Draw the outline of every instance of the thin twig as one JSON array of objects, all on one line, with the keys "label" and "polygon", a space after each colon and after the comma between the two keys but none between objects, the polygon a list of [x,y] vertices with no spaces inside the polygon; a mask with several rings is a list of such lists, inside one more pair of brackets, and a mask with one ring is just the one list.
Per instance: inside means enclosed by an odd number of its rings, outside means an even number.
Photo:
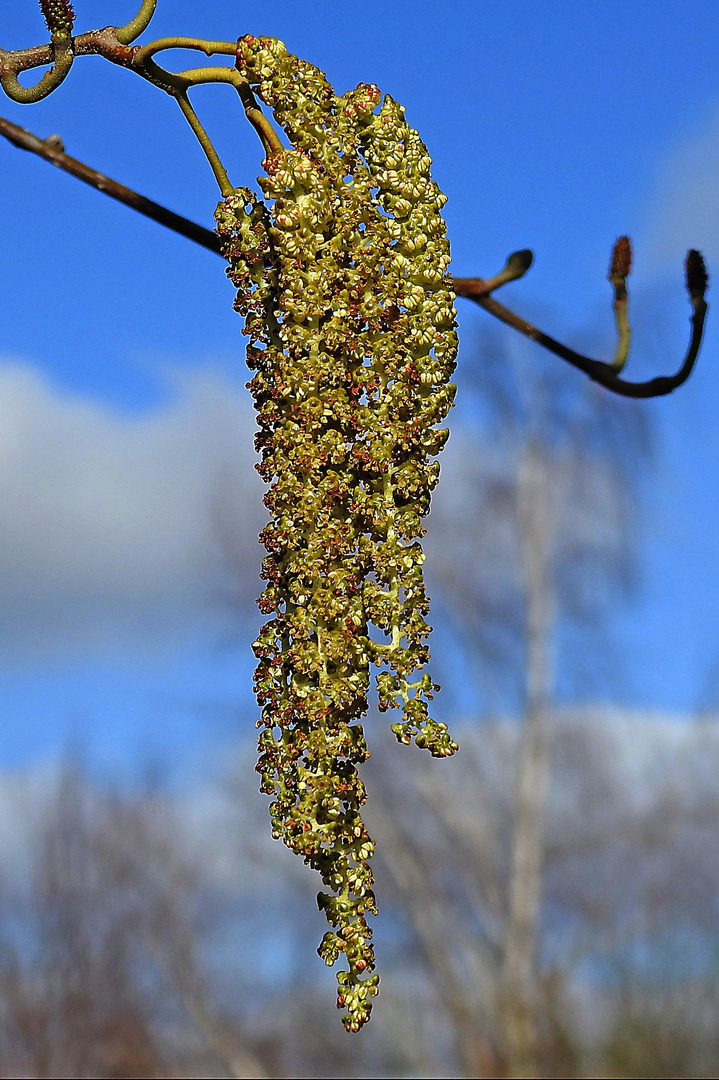
[{"label": "thin twig", "polygon": [[[499,303],[488,293],[497,286],[498,279],[454,278],[453,287],[457,295],[475,302],[492,315],[582,371],[590,378],[620,396],[643,399],[667,395],[687,380],[694,366],[700,346],[707,307],[703,297],[693,297],[692,333],[688,350],[680,369],[673,375],[659,377],[639,383],[629,382],[619,377],[613,365],[586,357],[567,347]],[[34,153],[107,195],[221,256],[220,240],[214,232],[176,213],[120,184],[65,153],[58,139],[43,140],[0,116],[0,133],[16,146]]]},{"label": "thin twig", "polygon": [[459,279],[459,289],[455,278],[455,292],[474,301],[495,317],[585,373],[589,378],[620,396],[642,399],[664,396],[672,392],[686,381],[694,366],[701,342],[707,305],[704,301],[693,301],[694,311],[691,319],[692,329],[689,347],[682,365],[674,375],[657,377],[643,382],[630,382],[619,377],[612,365],[586,357],[563,345],[528,321],[518,316],[488,295],[473,295],[462,291],[462,282],[469,279]]},{"label": "thin twig", "polygon": [[157,0],[142,0],[140,11],[137,14],[129,23],[122,27],[117,28],[117,37],[120,42],[126,45],[130,44],[138,37],[142,34],[149,24],[155,12]]},{"label": "thin twig", "polygon": [[[55,34],[50,45],[7,51],[0,48],[0,86],[12,100],[28,104],[46,97],[66,77],[75,58],[84,55],[100,55],[109,61],[129,69],[176,99],[209,160],[223,197],[227,196],[233,189],[216,151],[189,102],[186,94],[194,86],[213,82],[225,82],[233,85],[240,94],[248,119],[259,135],[266,153],[282,149],[282,142],[269,121],[256,107],[248,110],[247,93],[252,97],[249,86],[235,67],[210,66],[178,73],[163,69],[154,58],[156,54],[171,49],[194,49],[207,55],[235,56],[236,43],[181,37],[163,38],[140,47],[130,45],[148,24],[155,10],[156,0],[144,0],[136,18],[122,28],[108,27],[71,37],[67,35],[61,40]],[[47,64],[53,65],[34,87],[25,87],[18,80],[19,74]]]},{"label": "thin twig", "polygon": [[17,147],[32,152],[105,194],[208,249],[220,254],[220,240],[214,232],[172,211],[152,200],[115,181],[89,166],[66,154],[59,139],[44,140],[4,118],[0,117],[0,133]]}]

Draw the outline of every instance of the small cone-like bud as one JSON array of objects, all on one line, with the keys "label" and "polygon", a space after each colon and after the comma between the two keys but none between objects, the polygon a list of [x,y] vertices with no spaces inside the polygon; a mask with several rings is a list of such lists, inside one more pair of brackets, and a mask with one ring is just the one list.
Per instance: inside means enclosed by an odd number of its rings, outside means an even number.
[{"label": "small cone-like bud", "polygon": [[66,38],[71,36],[75,17],[73,8],[69,0],[39,0],[42,13],[49,31],[53,38]]},{"label": "small cone-like bud", "polygon": [[531,250],[527,249],[522,249],[511,254],[507,260],[506,268],[515,271],[520,276],[527,272],[531,266],[533,261],[533,254]]},{"label": "small cone-like bud", "polygon": [[632,250],[630,241],[627,236],[621,236],[616,242],[612,251],[612,257],[609,274],[609,279],[612,280],[616,278],[625,278],[630,274],[632,263]]},{"label": "small cone-like bud", "polygon": [[703,299],[708,283],[708,275],[703,257],[698,250],[692,249],[687,254],[685,266],[686,268],[686,283],[689,294],[692,299]]}]

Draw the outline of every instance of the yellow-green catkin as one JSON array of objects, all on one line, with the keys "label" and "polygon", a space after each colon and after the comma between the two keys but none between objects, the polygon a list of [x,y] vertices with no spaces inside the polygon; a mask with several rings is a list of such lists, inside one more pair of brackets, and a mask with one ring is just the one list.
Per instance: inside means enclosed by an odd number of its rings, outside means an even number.
[{"label": "yellow-green catkin", "polygon": [[441,758],[457,750],[444,725],[429,718],[427,704],[436,689],[427,671],[428,603],[423,582],[422,524],[439,471],[435,459],[448,435],[437,427],[451,407],[457,343],[447,240],[441,212],[445,199],[430,176],[431,161],[419,136],[405,121],[403,108],[369,84],[337,97],[320,70],[290,54],[279,40],[247,36],[238,42],[237,66],[286,133],[289,148],[267,156],[259,183],[265,200],[239,188],[217,208],[217,226],[249,340],[247,355],[259,425],[260,473],[270,487],[264,499],[272,517],[261,537],[267,550],[262,573],[267,585],[258,605],[270,617],[255,643],[257,696],[262,709],[259,765],[263,790],[272,796],[273,833],[320,873],[326,889],[317,898],[331,925],[318,950],[329,966],[343,953],[348,967],[338,974],[338,1002],[346,1029],[356,1031],[367,1021],[378,985],[367,915],[376,911],[369,859],[374,849],[360,815],[367,794],[356,767],[369,756],[359,719],[367,712],[371,669],[376,668],[380,710],[402,708],[402,719],[391,727],[401,743],[415,742]]}]

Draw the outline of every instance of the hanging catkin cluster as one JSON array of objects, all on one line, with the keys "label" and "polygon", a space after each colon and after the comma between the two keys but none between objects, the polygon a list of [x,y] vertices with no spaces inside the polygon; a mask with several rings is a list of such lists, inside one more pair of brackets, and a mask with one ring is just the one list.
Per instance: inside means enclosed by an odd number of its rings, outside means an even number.
[{"label": "hanging catkin cluster", "polygon": [[238,42],[237,67],[284,129],[291,147],[268,156],[260,183],[266,202],[241,188],[219,205],[216,221],[237,293],[236,307],[245,318],[252,392],[259,420],[260,473],[270,486],[265,501],[272,517],[261,538],[268,552],[262,567],[267,586],[258,604],[270,617],[256,641],[256,691],[262,710],[259,765],[263,790],[272,796],[273,833],[320,872],[327,891],[317,898],[331,925],[318,950],[329,966],[344,953],[349,969],[338,974],[338,1001],[346,1028],[356,1031],[368,1019],[378,982],[366,914],[376,913],[372,874],[367,862],[374,849],[360,815],[366,794],[356,767],[369,756],[359,719],[367,712],[371,668],[376,668],[380,710],[402,707],[402,719],[391,728],[402,743],[414,742],[439,757],[456,751],[444,725],[428,717],[427,704],[435,688],[427,671],[428,603],[423,584],[422,524],[439,471],[435,458],[448,436],[436,426],[451,408],[457,343],[442,195],[430,176],[430,158],[416,131],[406,124],[403,107],[366,84],[338,98],[322,72],[287,52],[281,41],[247,36]]}]

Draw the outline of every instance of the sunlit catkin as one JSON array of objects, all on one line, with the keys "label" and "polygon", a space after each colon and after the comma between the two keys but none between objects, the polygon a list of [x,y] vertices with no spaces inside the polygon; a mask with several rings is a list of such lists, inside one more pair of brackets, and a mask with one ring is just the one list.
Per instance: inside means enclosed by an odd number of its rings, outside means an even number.
[{"label": "sunlit catkin", "polygon": [[371,668],[376,668],[380,710],[402,708],[402,718],[391,727],[400,742],[415,742],[440,758],[457,750],[444,725],[429,718],[427,705],[435,688],[428,672],[428,603],[423,582],[422,524],[439,471],[435,459],[448,435],[437,427],[452,406],[457,343],[447,241],[441,211],[445,199],[430,176],[430,159],[418,133],[407,125],[402,107],[369,84],[337,97],[321,71],[287,52],[281,41],[247,36],[238,42],[237,67],[286,133],[289,147],[268,156],[259,182],[265,201],[240,188],[217,207],[217,226],[249,340],[247,353],[259,426],[260,473],[270,487],[264,499],[272,517],[261,538],[268,552],[262,567],[267,586],[258,603],[269,617],[256,642],[256,692],[262,710],[259,765],[263,790],[272,796],[273,833],[320,872],[326,889],[317,899],[331,926],[318,951],[330,966],[344,953],[349,968],[338,973],[338,1001],[346,1028],[357,1031],[368,1019],[378,984],[366,916],[376,911],[369,859],[374,850],[360,814],[367,795],[356,767],[369,756],[359,719],[367,712]]}]

